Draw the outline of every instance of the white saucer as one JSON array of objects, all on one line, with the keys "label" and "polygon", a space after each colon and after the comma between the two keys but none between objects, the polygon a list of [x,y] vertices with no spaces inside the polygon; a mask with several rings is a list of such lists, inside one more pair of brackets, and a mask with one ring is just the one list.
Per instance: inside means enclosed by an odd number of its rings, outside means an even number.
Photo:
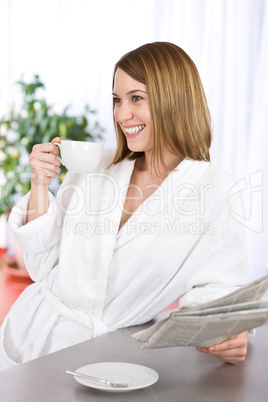
[{"label": "white saucer", "polygon": [[126,392],[147,387],[152,385],[158,380],[159,376],[157,372],[152,369],[145,366],[135,364],[119,362],[105,362],[101,363],[97,363],[84,366],[75,371],[79,373],[106,379],[112,382],[119,383],[127,383],[131,385],[128,387],[115,388],[109,385],[101,384],[79,377],[74,377],[77,382],[86,386],[97,389],[110,392]]}]

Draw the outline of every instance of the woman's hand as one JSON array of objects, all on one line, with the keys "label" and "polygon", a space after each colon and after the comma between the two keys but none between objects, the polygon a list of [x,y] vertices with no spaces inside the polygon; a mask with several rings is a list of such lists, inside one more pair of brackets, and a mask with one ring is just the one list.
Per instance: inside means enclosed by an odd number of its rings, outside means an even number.
[{"label": "woman's hand", "polygon": [[32,185],[36,185],[47,186],[53,178],[55,178],[60,171],[60,162],[57,157],[58,153],[58,147],[52,143],[56,142],[61,142],[61,138],[57,137],[52,140],[51,143],[38,144],[34,146],[30,155],[31,173],[31,179]]},{"label": "woman's hand", "polygon": [[60,172],[60,162],[57,157],[58,153],[58,147],[52,143],[57,142],[61,142],[61,138],[57,137],[50,143],[39,144],[34,146],[31,155],[30,153],[31,175],[31,189],[30,198],[28,206],[26,222],[30,222],[47,212],[49,204],[48,187],[49,182]]},{"label": "woman's hand", "polygon": [[205,353],[213,355],[218,358],[226,362],[227,363],[236,364],[240,362],[244,361],[247,353],[248,332],[247,331],[240,334],[235,337],[222,342],[218,344],[213,345],[208,348],[202,348],[198,347],[197,350]]}]

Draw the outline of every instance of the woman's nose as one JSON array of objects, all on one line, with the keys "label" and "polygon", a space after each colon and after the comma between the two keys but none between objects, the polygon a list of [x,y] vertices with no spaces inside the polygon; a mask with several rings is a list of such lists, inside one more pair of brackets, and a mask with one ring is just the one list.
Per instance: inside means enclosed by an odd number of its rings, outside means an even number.
[{"label": "woman's nose", "polygon": [[126,103],[122,102],[119,107],[115,108],[114,112],[116,120],[122,122],[130,120],[133,118],[133,113],[131,107],[131,106]]}]

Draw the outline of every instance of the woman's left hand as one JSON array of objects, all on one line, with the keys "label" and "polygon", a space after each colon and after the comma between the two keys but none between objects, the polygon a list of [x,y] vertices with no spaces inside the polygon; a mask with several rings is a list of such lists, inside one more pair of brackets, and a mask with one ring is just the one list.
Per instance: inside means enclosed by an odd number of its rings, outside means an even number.
[{"label": "woman's left hand", "polygon": [[218,344],[212,345],[207,348],[203,348],[197,347],[196,349],[201,352],[213,355],[218,358],[226,362],[227,363],[236,364],[245,360],[247,352],[248,333],[247,331],[240,334],[233,338],[224,341]]}]

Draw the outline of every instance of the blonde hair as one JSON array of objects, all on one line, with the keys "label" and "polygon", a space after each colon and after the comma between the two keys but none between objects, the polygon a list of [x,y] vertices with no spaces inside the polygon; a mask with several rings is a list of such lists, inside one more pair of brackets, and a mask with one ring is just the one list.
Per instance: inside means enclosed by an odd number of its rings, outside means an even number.
[{"label": "blonde hair", "polygon": [[[189,159],[210,161],[209,149],[211,144],[211,120],[204,91],[198,71],[192,59],[179,47],[174,44],[166,42],[157,42],[144,45],[124,55],[115,65],[113,77],[113,86],[114,88],[115,75],[118,67],[134,79],[146,85],[149,99],[153,122],[154,135],[153,163],[155,171],[159,171],[159,167],[163,164],[163,151],[166,147],[175,154]],[[144,152],[133,152],[128,149],[126,138],[118,123],[114,120],[117,142],[117,151],[111,165],[116,164],[126,158],[134,160]]]}]

